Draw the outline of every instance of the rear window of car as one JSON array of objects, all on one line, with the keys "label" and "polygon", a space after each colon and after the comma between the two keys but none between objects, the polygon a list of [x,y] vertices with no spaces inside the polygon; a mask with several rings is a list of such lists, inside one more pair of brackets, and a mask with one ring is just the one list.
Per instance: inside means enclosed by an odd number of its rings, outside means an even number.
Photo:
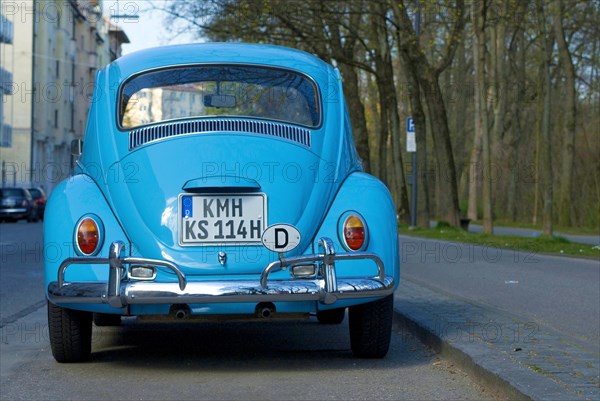
[{"label": "rear window of car", "polygon": [[42,196],[41,192],[37,189],[32,188],[28,190],[32,196],[33,197],[37,198]]},{"label": "rear window of car", "polygon": [[25,192],[21,189],[15,188],[10,188],[6,189],[0,189],[0,197],[6,198],[11,197],[23,197]]},{"label": "rear window of car", "polygon": [[305,76],[289,70],[252,66],[205,65],[173,68],[144,73],[136,76],[126,82],[121,89],[119,112],[119,123],[121,128],[127,129],[170,120],[203,117],[243,117],[276,120],[311,127],[318,127],[321,117],[318,91],[315,84]]}]

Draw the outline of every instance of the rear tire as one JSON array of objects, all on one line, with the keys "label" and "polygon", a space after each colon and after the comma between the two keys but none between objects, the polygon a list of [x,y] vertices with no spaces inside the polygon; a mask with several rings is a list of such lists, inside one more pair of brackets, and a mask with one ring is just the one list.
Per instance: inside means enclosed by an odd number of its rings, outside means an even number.
[{"label": "rear tire", "polygon": [[333,325],[341,324],[344,319],[345,315],[346,308],[339,308],[337,309],[325,310],[317,312],[317,318],[320,324],[324,324]]},{"label": "rear tire", "polygon": [[96,326],[101,327],[120,326],[121,322],[121,315],[112,314],[98,313],[93,313],[93,321]]},{"label": "rear tire", "polygon": [[352,351],[355,357],[362,358],[383,358],[388,352],[391,336],[393,312],[393,294],[374,302],[353,306],[349,308],[349,323],[351,346]]},{"label": "rear tire", "polygon": [[52,353],[56,361],[61,363],[80,362],[87,360],[91,353],[92,321],[92,313],[68,309],[57,306],[48,301],[48,312],[49,334]]}]

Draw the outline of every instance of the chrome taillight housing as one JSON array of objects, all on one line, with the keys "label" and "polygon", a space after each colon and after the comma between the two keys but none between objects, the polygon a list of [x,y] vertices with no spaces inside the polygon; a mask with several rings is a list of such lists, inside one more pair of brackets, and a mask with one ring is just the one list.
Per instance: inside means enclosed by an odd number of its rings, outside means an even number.
[{"label": "chrome taillight housing", "polygon": [[74,241],[75,249],[79,254],[87,256],[97,254],[102,245],[103,235],[103,228],[99,218],[95,216],[88,215],[82,217],[75,226],[75,237]]},{"label": "chrome taillight housing", "polygon": [[343,245],[350,251],[359,251],[365,249],[368,241],[368,233],[366,224],[363,218],[358,213],[352,212],[348,212],[341,217],[341,232],[340,239]]}]

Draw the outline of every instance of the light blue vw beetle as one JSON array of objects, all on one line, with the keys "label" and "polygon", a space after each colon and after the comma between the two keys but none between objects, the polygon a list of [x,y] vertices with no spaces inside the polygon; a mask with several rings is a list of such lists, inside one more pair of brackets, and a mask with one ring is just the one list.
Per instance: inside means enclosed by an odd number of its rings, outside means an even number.
[{"label": "light blue vw beetle", "polygon": [[354,145],[339,72],[313,55],[277,46],[214,43],[163,47],[143,51],[120,58],[98,73],[82,151],[72,176],[55,187],[46,209],[45,230],[45,278],[51,348],[57,362],[78,362],[90,357],[92,326],[118,324],[122,316],[136,316],[141,319],[247,318],[308,317],[313,314],[321,324],[341,323],[348,308],[351,349],[356,357],[381,358],[389,349],[393,309],[393,293],[399,282],[399,259],[395,210],[389,192],[379,180],[363,172]]}]

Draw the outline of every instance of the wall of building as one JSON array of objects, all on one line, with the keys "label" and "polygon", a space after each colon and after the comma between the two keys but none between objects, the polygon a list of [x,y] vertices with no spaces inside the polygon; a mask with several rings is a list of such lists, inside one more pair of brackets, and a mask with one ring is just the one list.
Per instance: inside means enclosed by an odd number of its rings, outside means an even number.
[{"label": "wall of building", "polygon": [[33,18],[26,13],[33,10],[33,5],[24,4],[22,9],[6,8],[7,3],[3,3],[0,12],[12,29],[12,37],[10,43],[4,40],[0,41],[0,67],[6,72],[5,76],[9,81],[3,81],[4,91],[1,104],[3,125],[11,127],[11,139],[0,146],[0,157],[2,168],[2,184],[7,185],[17,185],[30,179],[31,173],[30,155],[31,151],[31,127],[32,123],[31,106],[31,101],[34,95],[31,76],[32,70],[32,40]]},{"label": "wall of building", "polygon": [[[116,28],[103,16],[101,0],[41,0],[33,2],[2,2],[2,12],[14,27],[13,44],[2,43],[1,65],[10,66],[13,76],[12,94],[3,96],[3,119],[7,115],[11,116],[12,130],[12,143],[8,146],[0,148],[0,158],[5,167],[3,185],[40,185],[49,193],[59,182],[70,174],[73,160],[70,151],[71,140],[83,138],[88,115],[96,71],[112,61],[110,43],[114,35],[110,32]],[[128,39],[120,29],[123,38]]]}]

